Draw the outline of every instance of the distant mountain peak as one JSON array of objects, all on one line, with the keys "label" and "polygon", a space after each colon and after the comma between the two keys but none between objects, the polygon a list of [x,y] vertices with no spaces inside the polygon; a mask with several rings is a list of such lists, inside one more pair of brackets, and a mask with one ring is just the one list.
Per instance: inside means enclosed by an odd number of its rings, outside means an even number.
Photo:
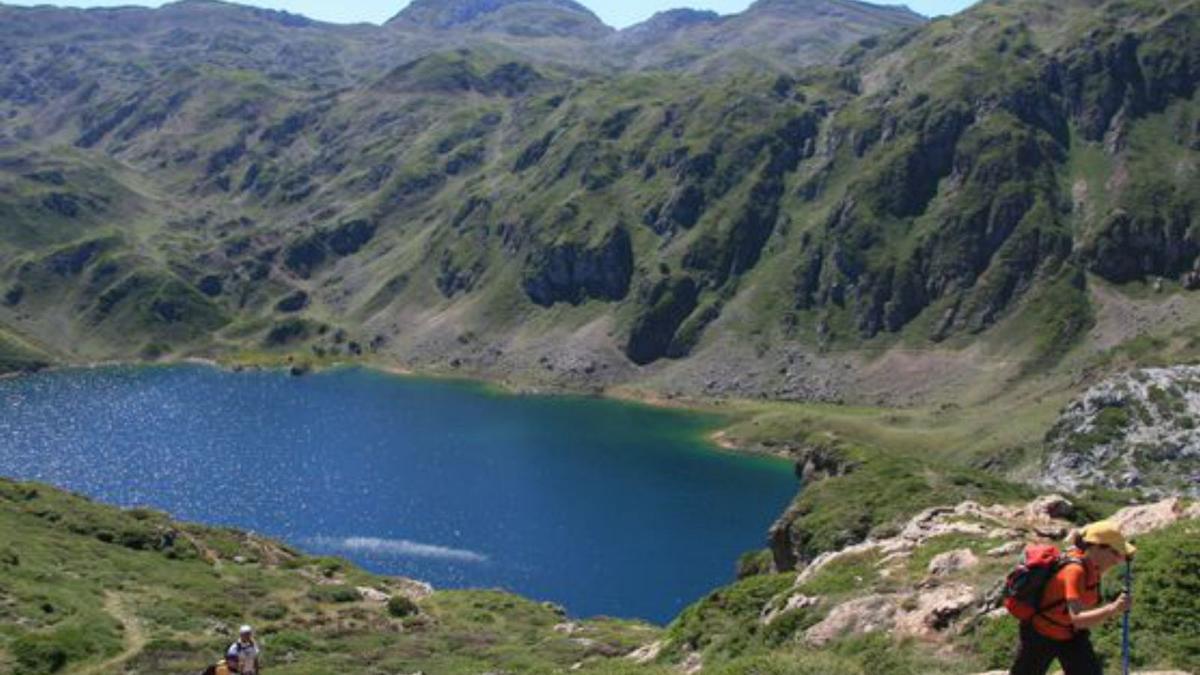
[{"label": "distant mountain peak", "polygon": [[596,37],[612,32],[590,9],[572,0],[414,0],[390,21],[388,25],[417,28],[448,30],[459,29],[488,32],[498,32],[529,36],[561,36]]},{"label": "distant mountain peak", "polygon": [[646,43],[666,39],[696,26],[718,23],[721,19],[721,15],[711,10],[699,10],[687,8],[681,8],[657,12],[651,18],[620,31],[617,38],[624,42]]}]

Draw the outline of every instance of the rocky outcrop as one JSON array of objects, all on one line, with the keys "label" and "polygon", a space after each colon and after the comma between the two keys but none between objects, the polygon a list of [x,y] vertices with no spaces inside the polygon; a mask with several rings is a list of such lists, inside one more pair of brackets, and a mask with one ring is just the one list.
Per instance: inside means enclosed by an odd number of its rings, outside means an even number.
[{"label": "rocky outcrop", "polygon": [[280,300],[276,305],[276,310],[282,313],[293,313],[301,311],[309,305],[310,299],[309,295],[305,291],[297,290]]},{"label": "rocky outcrop", "polygon": [[929,640],[940,636],[979,599],[976,590],[968,584],[954,583],[921,592],[870,595],[845,602],[832,609],[825,619],[804,631],[803,641],[812,647],[820,647],[844,637],[876,632],[886,632],[900,638],[909,637]]},{"label": "rocky outcrop", "polygon": [[[804,566],[797,577],[797,586],[814,578],[827,567],[871,553],[892,561],[907,557],[928,540],[952,534],[990,538],[1014,538],[1022,536],[1059,538],[1069,530],[1070,523],[1039,514],[1030,519],[1027,508],[1000,505],[984,506],[968,500],[954,507],[934,507],[921,512],[904,524],[898,534],[886,538],[872,539],[842,549],[821,554]],[[947,574],[951,570],[941,570]]]},{"label": "rocky outcrop", "polygon": [[[1024,505],[983,507],[973,502],[929,509],[911,519],[896,536],[861,543],[817,558],[798,574],[793,588],[771,600],[762,610],[760,622],[767,626],[799,610],[816,611],[828,605],[828,599],[805,591],[805,586],[839,564],[862,564],[862,560],[872,560],[880,579],[890,579],[885,591],[845,599],[829,608],[821,620],[805,629],[801,639],[809,646],[820,647],[847,636],[885,632],[897,638],[916,638],[926,642],[944,641],[994,612],[998,604],[995,585],[999,573],[971,576],[970,569],[990,559],[1014,556],[1031,540],[1059,541],[1067,534],[1073,524],[1058,518],[1071,512],[1074,506],[1063,497],[1051,494]],[[1111,516],[1131,538],[1161,529],[1185,519],[1200,517],[1200,503],[1186,508],[1181,500],[1173,498],[1156,503],[1125,508]],[[931,540],[951,534],[997,543],[982,559],[969,547],[935,555],[928,566],[928,576],[918,582],[896,583],[905,578],[914,556]]]},{"label": "rocky outcrop", "polygon": [[1089,485],[1140,489],[1149,494],[1187,494],[1200,497],[1200,366],[1144,369],[1112,377],[1090,388],[1067,406],[1047,436],[1048,455],[1041,474],[1042,484],[1073,491]]},{"label": "rocky outcrop", "polygon": [[1082,248],[1081,255],[1089,270],[1115,283],[1123,283],[1155,276],[1181,280],[1187,285],[1191,285],[1200,257],[1200,241],[1193,227],[1193,219],[1196,208],[1189,197],[1171,194],[1157,194],[1152,198],[1163,205],[1152,209],[1117,209],[1101,222]]},{"label": "rocky outcrop", "polygon": [[523,287],[527,295],[534,303],[547,307],[559,302],[579,304],[588,299],[615,301],[623,299],[628,293],[633,270],[633,249],[628,231],[621,225],[610,231],[599,244],[592,247],[573,242],[549,245],[527,256]]},{"label": "rocky outcrop", "polygon": [[1187,509],[1180,498],[1170,498],[1153,504],[1125,507],[1109,518],[1119,525],[1123,534],[1129,538],[1168,527],[1179,521],[1200,517],[1200,501]]},{"label": "rocky outcrop", "polygon": [[871,595],[846,602],[834,608],[825,619],[805,631],[804,640],[809,646],[820,647],[844,636],[875,632],[890,631],[895,627],[898,604],[895,597],[890,595]]},{"label": "rocky outcrop", "polygon": [[639,314],[633,325],[624,351],[629,359],[639,365],[649,364],[669,354],[676,334],[683,323],[697,307],[700,289],[694,280],[688,276],[663,278],[643,288],[639,294]]},{"label": "rocky outcrop", "polygon": [[911,595],[901,596],[893,634],[899,637],[912,637],[929,640],[937,638],[944,634],[980,600],[979,591],[970,585],[963,583],[952,583],[915,592]]},{"label": "rocky outcrop", "polygon": [[376,224],[364,219],[358,219],[343,223],[331,229],[321,229],[308,236],[295,241],[284,252],[284,264],[291,271],[302,278],[308,278],[331,258],[339,258],[357,254],[376,234]]}]

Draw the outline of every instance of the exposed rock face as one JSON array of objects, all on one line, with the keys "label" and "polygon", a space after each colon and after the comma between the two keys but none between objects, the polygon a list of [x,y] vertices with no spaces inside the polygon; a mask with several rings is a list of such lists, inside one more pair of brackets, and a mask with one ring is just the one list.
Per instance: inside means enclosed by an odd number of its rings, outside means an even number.
[{"label": "exposed rock face", "polygon": [[276,305],[276,310],[282,313],[293,313],[301,311],[307,307],[310,300],[309,296],[306,292],[298,290],[282,299]]},{"label": "exposed rock face", "polygon": [[1169,213],[1131,214],[1123,210],[1116,211],[1105,220],[1083,251],[1091,270],[1111,281],[1122,282],[1143,279],[1153,275],[1182,279],[1185,285],[1191,285],[1196,274],[1193,265],[1200,261],[1200,243],[1195,236],[1190,215],[1186,209],[1178,208]]},{"label": "exposed rock face", "polygon": [[624,227],[616,227],[599,244],[591,248],[575,243],[555,244],[530,255],[526,265],[524,289],[529,298],[539,305],[549,306],[559,302],[578,304],[587,299],[618,301],[627,295],[633,270],[633,253],[630,236]]},{"label": "exposed rock face", "polygon": [[953,583],[916,593],[914,597],[904,598],[897,616],[894,632],[897,636],[908,636],[926,639],[933,638],[950,628],[952,624],[979,600],[977,591],[971,585],[960,583]]},{"label": "exposed rock face", "polygon": [[910,520],[896,536],[880,539],[869,539],[865,542],[820,555],[805,566],[797,578],[798,585],[810,580],[826,567],[871,552],[878,552],[881,556],[893,558],[905,557],[930,538],[953,534],[958,534],[981,537],[1018,537],[1023,533],[1032,536],[1045,536],[1046,531],[1058,537],[1069,528],[1069,523],[1041,518],[1031,521],[1025,517],[1025,508],[996,505],[985,507],[968,500],[955,507],[936,507],[925,510]]},{"label": "exposed rock face", "polygon": [[308,278],[331,257],[346,257],[357,253],[375,236],[376,226],[370,221],[360,219],[344,223],[332,229],[323,229],[294,242],[286,249],[284,262],[287,268],[302,278]]},{"label": "exposed rock face", "polygon": [[[763,609],[760,621],[767,625],[792,611],[820,606],[826,599],[798,590],[828,567],[844,563],[857,564],[872,553],[881,578],[903,578],[888,571],[905,568],[921,545],[930,538],[953,533],[1004,542],[988,551],[988,557],[1013,556],[1030,541],[1052,539],[1045,533],[1062,534],[1070,524],[1049,515],[1068,513],[1074,508],[1065,498],[1050,494],[1026,505],[982,507],[970,501],[954,507],[937,507],[915,516],[896,537],[862,543],[818,558],[797,576],[796,588],[771,600]],[[996,609],[995,578],[988,577],[987,586],[958,573],[982,562],[971,549],[960,549],[935,556],[929,566],[930,577],[916,584],[847,600],[831,608],[824,619],[805,630],[801,639],[810,646],[819,647],[844,637],[885,631],[897,638],[913,638],[934,642],[955,634]],[[1183,519],[1200,517],[1200,503],[1185,509],[1182,501],[1175,498],[1156,503],[1126,508],[1112,516],[1127,536],[1136,536],[1167,527]]]},{"label": "exposed rock face", "polygon": [[1129,507],[1122,509],[1112,516],[1111,520],[1119,524],[1122,532],[1127,538],[1150,532],[1167,527],[1183,519],[1194,518],[1200,516],[1200,503],[1194,505],[1189,509],[1185,510],[1182,501],[1177,498],[1171,498],[1152,504]]},{"label": "exposed rock face", "polygon": [[1092,387],[1068,406],[1047,436],[1049,452],[1042,474],[1042,483],[1072,491],[1091,485],[1125,488],[1139,488],[1151,494],[1177,494],[1200,495],[1200,366],[1178,366],[1170,368],[1151,368],[1113,377]]},{"label": "exposed rock face", "polygon": [[639,296],[641,312],[633,327],[625,349],[626,354],[635,364],[647,364],[670,354],[675,337],[681,326],[697,307],[700,289],[694,280],[688,276],[664,278],[643,289]]},{"label": "exposed rock face", "polygon": [[871,595],[846,602],[834,608],[824,620],[806,630],[804,634],[804,641],[811,646],[819,647],[845,636],[892,630],[896,625],[896,617],[898,610],[898,602],[894,595]]}]

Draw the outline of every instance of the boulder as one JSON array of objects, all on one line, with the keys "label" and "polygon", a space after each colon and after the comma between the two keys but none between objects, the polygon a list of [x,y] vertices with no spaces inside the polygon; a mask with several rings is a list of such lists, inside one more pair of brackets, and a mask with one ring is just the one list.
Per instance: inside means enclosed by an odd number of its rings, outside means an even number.
[{"label": "boulder", "polygon": [[377,589],[369,587],[360,587],[355,588],[363,601],[382,604],[388,602],[391,598],[391,596]]},{"label": "boulder", "polygon": [[897,596],[876,594],[848,601],[834,608],[825,619],[806,630],[804,634],[804,640],[809,646],[819,647],[845,636],[892,630],[895,626],[898,611]]},{"label": "boulder", "polygon": [[1180,520],[1184,513],[1183,502],[1178,498],[1173,497],[1153,504],[1134,506],[1122,509],[1112,516],[1111,520],[1118,524],[1123,534],[1127,537],[1132,537],[1164,528],[1169,526]]},{"label": "boulder", "polygon": [[928,639],[936,637],[950,627],[965,611],[976,603],[978,598],[974,588],[968,584],[956,583],[937,587],[930,590],[920,592],[901,603],[902,612],[896,617],[894,633],[899,636],[910,636]]},{"label": "boulder", "polygon": [[1074,514],[1074,506],[1068,499],[1056,494],[1040,496],[1028,504],[1024,510],[1024,516],[1031,522],[1050,520],[1059,520],[1068,519]]},{"label": "boulder", "polygon": [[972,550],[964,548],[943,553],[936,556],[932,559],[928,567],[929,576],[936,577],[946,576],[956,572],[976,566],[980,561]]}]

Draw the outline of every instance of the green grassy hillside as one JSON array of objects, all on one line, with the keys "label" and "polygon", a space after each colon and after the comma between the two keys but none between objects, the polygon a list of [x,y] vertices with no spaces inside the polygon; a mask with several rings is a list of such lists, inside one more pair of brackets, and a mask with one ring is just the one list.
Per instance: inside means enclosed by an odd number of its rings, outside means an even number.
[{"label": "green grassy hillside", "polygon": [[[74,672],[197,673],[221,654],[241,622],[256,625],[271,656],[272,673],[406,672],[475,673],[498,669],[511,672],[561,672],[578,663],[593,671],[660,634],[657,628],[636,623],[601,619],[571,623],[555,608],[497,591],[426,591],[412,581],[372,576],[339,559],[305,557],[282,545],[242,533],[171,522],[165,515],[144,510],[119,511],[44,486],[0,481],[0,526],[6,534],[0,546],[0,670],[33,674]],[[374,589],[393,599],[366,600],[358,588]]]}]

